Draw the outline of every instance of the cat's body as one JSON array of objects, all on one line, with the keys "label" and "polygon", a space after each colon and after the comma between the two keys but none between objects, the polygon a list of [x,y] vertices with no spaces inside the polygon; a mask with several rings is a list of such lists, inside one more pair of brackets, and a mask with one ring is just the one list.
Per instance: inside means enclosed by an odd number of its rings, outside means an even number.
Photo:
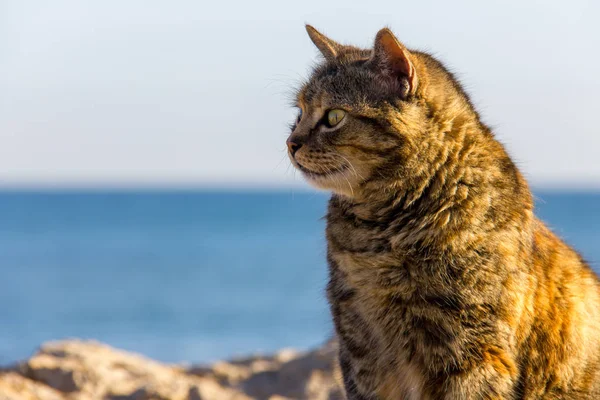
[{"label": "cat's body", "polygon": [[407,51],[386,28],[378,34],[373,52],[339,45],[308,27],[310,36],[326,59],[299,93],[298,102],[303,111],[288,142],[293,162],[314,185],[334,190],[327,217],[328,260],[331,274],[327,292],[340,345],[340,363],[348,399],[600,399],[600,291],[597,277],[578,255],[553,234],[533,215],[533,204],[528,186],[504,150],[481,120],[456,81],[438,62],[426,54]]},{"label": "cat's body", "polygon": [[330,280],[328,295],[340,343],[340,362],[350,399],[599,399],[600,311],[596,278],[573,251],[562,243],[537,220],[523,215],[504,231],[497,231],[489,237],[470,236],[468,232],[459,233],[444,246],[421,244],[418,251],[402,224],[394,226],[376,223],[385,218],[339,197],[333,197],[329,205],[327,236],[329,247]]}]

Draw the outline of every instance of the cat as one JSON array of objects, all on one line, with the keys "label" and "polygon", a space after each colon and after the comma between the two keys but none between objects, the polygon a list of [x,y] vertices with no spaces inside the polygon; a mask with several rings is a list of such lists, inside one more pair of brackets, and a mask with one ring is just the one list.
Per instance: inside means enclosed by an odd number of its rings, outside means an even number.
[{"label": "cat", "polygon": [[422,399],[600,399],[600,294],[598,278],[582,258],[535,217],[531,191],[523,176],[480,117],[458,81],[432,55],[407,49],[387,27],[377,33],[372,50],[339,44],[307,25],[307,33],[324,58],[297,92],[298,115],[286,144],[291,162],[313,186],[333,192],[328,206],[326,235],[329,276],[327,295],[339,344],[339,361],[348,400]]}]

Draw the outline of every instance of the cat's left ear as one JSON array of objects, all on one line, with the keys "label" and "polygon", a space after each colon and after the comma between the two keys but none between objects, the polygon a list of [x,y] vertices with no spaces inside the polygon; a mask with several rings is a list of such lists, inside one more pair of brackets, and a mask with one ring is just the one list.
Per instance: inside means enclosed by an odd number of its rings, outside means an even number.
[{"label": "cat's left ear", "polygon": [[414,93],[417,87],[418,79],[415,67],[411,59],[411,55],[407,48],[402,44],[388,28],[383,28],[377,34],[375,40],[373,54],[369,63],[393,75],[395,78],[404,80],[408,83],[407,93]]},{"label": "cat's left ear", "polygon": [[334,61],[337,57],[341,50],[343,46],[324,35],[318,31],[310,25],[306,24],[305,27],[308,34],[311,40],[319,50],[326,60],[330,61]]}]

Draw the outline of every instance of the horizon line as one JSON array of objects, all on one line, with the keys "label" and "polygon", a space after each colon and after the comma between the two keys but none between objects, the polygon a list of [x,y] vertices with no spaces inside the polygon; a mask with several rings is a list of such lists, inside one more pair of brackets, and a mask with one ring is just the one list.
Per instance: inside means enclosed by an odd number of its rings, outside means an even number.
[{"label": "horizon line", "polygon": [[[62,182],[46,182],[42,183],[14,183],[10,184],[0,183],[0,193],[17,192],[44,192],[48,193],[55,192],[282,192],[291,191],[311,193],[320,192],[325,194],[329,191],[316,189],[304,182],[293,184],[286,183],[260,182],[198,182],[183,183],[179,182],[167,183],[160,182],[154,183],[132,182],[103,182],[99,183],[85,182],[70,183]],[[529,185],[532,191],[587,192],[595,192],[600,193],[600,183],[596,185],[577,184],[576,182],[534,182]]]}]

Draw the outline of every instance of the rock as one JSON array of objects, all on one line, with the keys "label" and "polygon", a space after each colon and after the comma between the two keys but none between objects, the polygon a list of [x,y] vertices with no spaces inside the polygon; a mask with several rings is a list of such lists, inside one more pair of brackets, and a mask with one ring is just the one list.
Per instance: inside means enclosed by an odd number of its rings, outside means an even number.
[{"label": "rock", "polygon": [[94,372],[80,369],[76,363],[68,359],[61,364],[57,364],[54,357],[44,354],[39,354],[23,366],[24,375],[35,381],[44,383],[53,388],[66,393],[77,391],[87,380],[94,379],[86,376]]},{"label": "rock", "polygon": [[45,400],[66,400],[63,394],[47,386],[29,379],[13,371],[0,371],[0,400],[36,400],[40,399]]},{"label": "rock", "polygon": [[339,373],[335,359],[335,344],[331,342],[319,349],[305,353],[285,349],[271,356],[256,356],[230,361],[221,361],[209,366],[184,367],[164,364],[93,341],[68,340],[44,344],[33,357],[17,365],[0,371],[0,400],[217,400],[248,400],[252,399],[277,400],[305,399],[310,400],[337,400],[344,399],[339,384]]},{"label": "rock", "polygon": [[334,342],[330,342],[320,349],[310,352],[277,365],[273,368],[255,373],[239,385],[244,392],[255,398],[267,398],[272,395],[276,395],[294,399],[334,400],[343,399],[342,391],[340,389],[339,380],[335,378],[338,373],[335,358],[336,350]]}]

